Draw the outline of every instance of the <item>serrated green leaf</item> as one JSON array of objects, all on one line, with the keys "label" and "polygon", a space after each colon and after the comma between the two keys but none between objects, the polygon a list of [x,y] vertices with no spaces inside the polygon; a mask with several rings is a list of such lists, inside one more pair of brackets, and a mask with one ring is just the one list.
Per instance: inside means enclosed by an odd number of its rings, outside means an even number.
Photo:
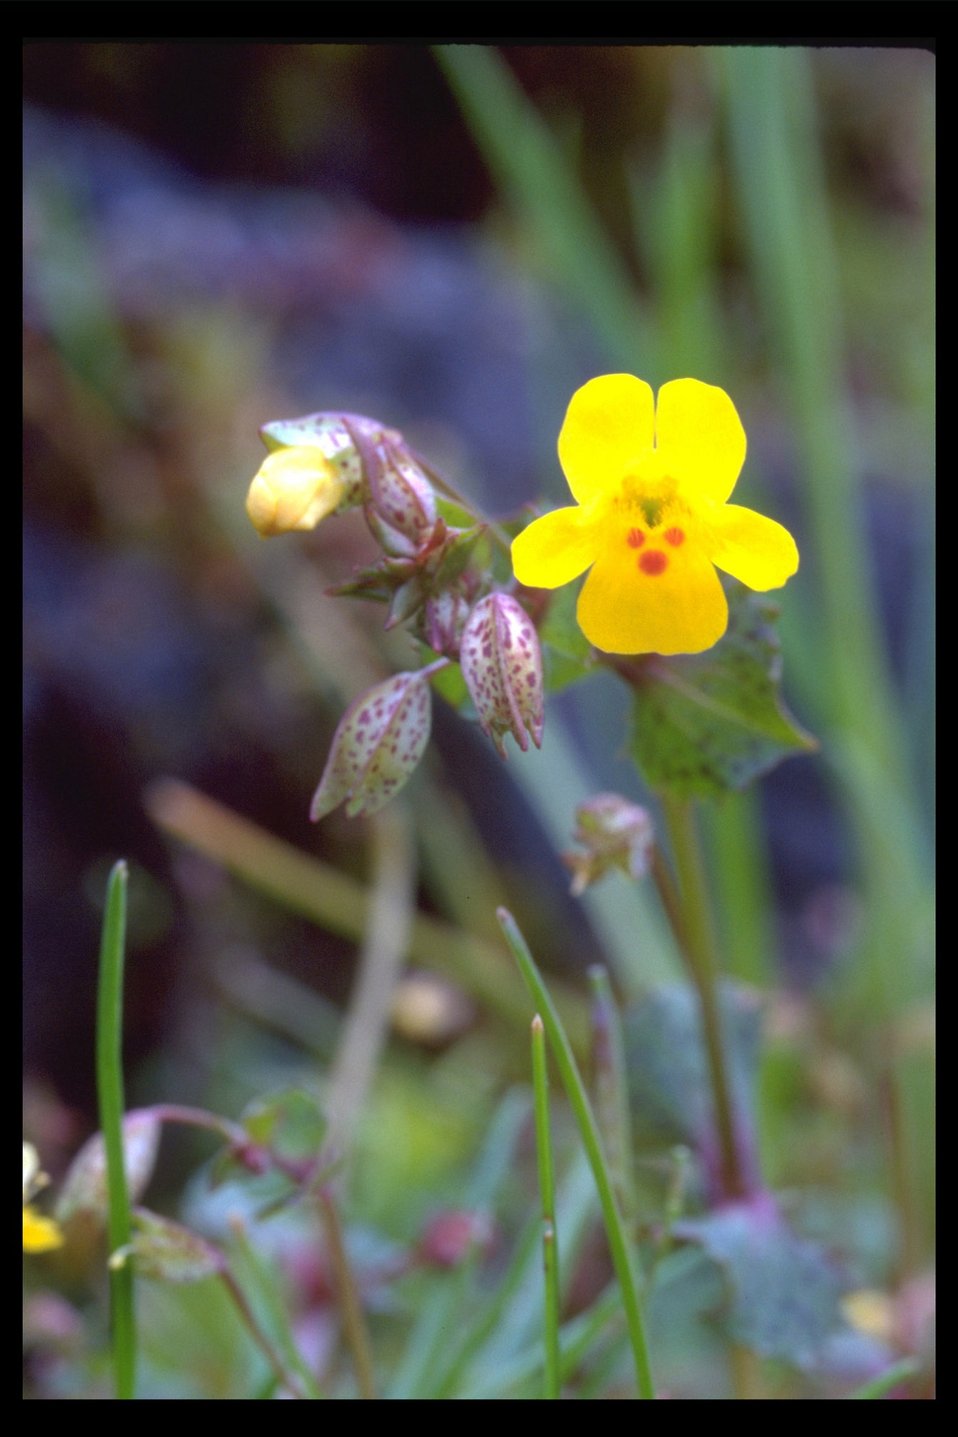
[{"label": "serrated green leaf", "polygon": [[545,618],[538,629],[543,653],[545,685],[549,692],[557,692],[585,676],[594,666],[594,651],[577,623],[576,612],[579,585],[566,585],[551,595]]},{"label": "serrated green leaf", "polygon": [[845,1329],[838,1302],[848,1284],[843,1273],[821,1245],[799,1236],[783,1218],[771,1193],[760,1193],[748,1201],[728,1204],[704,1218],[676,1224],[675,1235],[701,1245],[723,1270],[728,1290],[727,1327],[732,1339],[765,1357],[781,1359],[805,1371],[828,1366],[834,1337]]},{"label": "serrated green leaf", "polygon": [[[650,1124],[702,1152],[714,1145],[710,1080],[698,999],[692,989],[684,985],[669,985],[654,990],[623,1012],[623,1029],[630,1096],[636,1121]],[[726,1043],[728,1074],[737,1131],[743,1141],[753,1128],[754,1087],[757,1073],[761,1032],[761,1007],[755,991],[725,982],[719,986],[719,1003]]]},{"label": "serrated green leaf", "polygon": [[629,750],[648,785],[681,798],[712,797],[744,787],[790,754],[816,749],[816,741],[798,726],[783,704],[780,692],[781,658],[774,620],[779,610],[767,598],[735,585],[729,593],[729,626],[723,640],[702,655],[650,656],[639,667]]},{"label": "serrated green leaf", "polygon": [[289,1088],[255,1101],[246,1110],[242,1118],[242,1124],[251,1140],[288,1159],[307,1158],[318,1154],[325,1135],[326,1123],[319,1101],[314,1095],[302,1088]]}]

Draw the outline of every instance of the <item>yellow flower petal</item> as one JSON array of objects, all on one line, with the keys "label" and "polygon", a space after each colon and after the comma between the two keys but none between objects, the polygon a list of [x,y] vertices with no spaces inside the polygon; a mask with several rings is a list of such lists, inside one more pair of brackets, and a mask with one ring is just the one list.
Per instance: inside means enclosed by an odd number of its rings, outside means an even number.
[{"label": "yellow flower petal", "polygon": [[703,539],[710,559],[720,568],[756,591],[764,591],[782,586],[798,569],[799,557],[796,544],[791,534],[779,523],[747,508],[735,505],[724,505],[717,510],[708,525],[703,525]]},{"label": "yellow flower petal", "polygon": [[519,582],[529,587],[555,588],[573,580],[594,562],[599,546],[599,539],[595,526],[579,507],[567,507],[552,512],[534,521],[513,540],[511,552],[514,571]]},{"label": "yellow flower petal", "polygon": [[297,530],[309,531],[338,507],[345,493],[345,485],[332,464],[316,446],[299,446],[280,449],[269,454],[251,483],[246,502],[247,512],[255,528],[264,538]]},{"label": "yellow flower petal", "polygon": [[714,568],[698,544],[684,542],[676,547],[657,537],[634,549],[617,536],[599,555],[578,598],[577,619],[590,643],[606,652],[626,654],[653,652],[665,655],[702,652],[724,635],[728,620],[727,600]]},{"label": "yellow flower petal", "polygon": [[746,451],[746,436],[735,407],[723,389],[692,379],[679,379],[667,383],[659,389],[656,413],[656,444],[682,493],[690,499],[700,498],[723,502],[732,492],[744,462]]},{"label": "yellow flower petal", "polygon": [[573,495],[583,505],[617,491],[625,474],[631,470],[642,453],[652,447],[654,434],[654,395],[649,385],[631,374],[612,374],[595,378],[574,392],[558,440],[559,459]]},{"label": "yellow flower petal", "polygon": [[55,1222],[39,1215],[30,1206],[23,1206],[23,1252],[37,1253],[52,1250],[61,1246],[63,1242],[63,1236],[59,1227]]}]

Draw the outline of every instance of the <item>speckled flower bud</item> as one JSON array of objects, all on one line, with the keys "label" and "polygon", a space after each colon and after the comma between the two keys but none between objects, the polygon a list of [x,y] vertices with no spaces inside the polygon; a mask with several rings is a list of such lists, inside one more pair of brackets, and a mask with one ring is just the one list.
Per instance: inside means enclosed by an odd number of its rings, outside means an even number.
[{"label": "speckled flower bud", "polygon": [[[102,1134],[97,1133],[86,1142],[73,1160],[62,1187],[56,1211],[57,1221],[66,1222],[79,1213],[92,1214],[100,1223],[105,1222],[108,1204],[105,1148]],[[130,1197],[134,1200],[145,1190],[153,1171],[158,1149],[161,1127],[160,1121],[150,1109],[129,1111],[123,1119],[124,1160]]]},{"label": "speckled flower bud", "polygon": [[310,819],[317,822],[345,800],[348,817],[374,813],[386,805],[407,781],[421,759],[428,740],[431,722],[430,668],[414,672],[400,673],[373,687],[349,706],[336,729],[327,763],[310,808]]},{"label": "speckled flower bud", "polygon": [[647,873],[654,833],[652,820],[647,810],[617,794],[600,793],[576,809],[577,825],[574,836],[585,851],[562,855],[573,874],[571,890],[575,897],[613,868],[618,868],[636,881]]},{"label": "speckled flower bud", "polygon": [[443,589],[425,602],[421,631],[426,641],[435,652],[453,658],[459,658],[461,638],[470,612],[470,602],[465,596],[452,589]]},{"label": "speckled flower bud", "polygon": [[269,455],[251,483],[246,502],[247,511],[253,525],[262,536],[269,537],[295,531],[313,530],[320,521],[339,508],[344,497],[345,487],[331,462],[315,447],[300,447],[279,450]]},{"label": "speckled flower bud", "polygon": [[367,464],[369,479],[369,497],[366,507],[367,522],[375,537],[387,554],[402,557],[414,556],[429,546],[436,528],[437,510],[434,491],[430,482],[400,444],[386,443],[376,447],[375,453],[378,461]]},{"label": "speckled flower bud", "polygon": [[486,596],[475,605],[463,632],[460,647],[461,669],[484,732],[492,738],[501,756],[505,757],[504,734],[511,733],[522,751],[527,751],[529,735],[537,747],[541,745],[544,717],[541,649],[535,628],[522,606],[511,596],[498,592]]}]

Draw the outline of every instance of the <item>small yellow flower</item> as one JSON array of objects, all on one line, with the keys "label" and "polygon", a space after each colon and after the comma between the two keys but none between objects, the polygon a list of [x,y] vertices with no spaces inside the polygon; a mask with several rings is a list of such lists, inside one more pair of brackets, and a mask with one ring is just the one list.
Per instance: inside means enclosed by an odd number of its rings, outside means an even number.
[{"label": "small yellow flower", "polygon": [[63,1242],[63,1236],[57,1223],[38,1214],[30,1205],[30,1200],[48,1180],[45,1174],[40,1172],[38,1155],[33,1145],[23,1142],[23,1251],[33,1253],[39,1253],[60,1247]]},{"label": "small yellow flower", "polygon": [[511,544],[515,577],[527,587],[556,588],[590,570],[578,600],[577,619],[585,635],[596,648],[612,653],[698,653],[714,645],[726,631],[729,611],[716,566],[758,592],[782,586],[798,567],[798,552],[791,534],[780,524],[746,508],[727,503],[745,459],[746,437],[733,403],[722,389],[691,379],[673,380],[660,388],[657,406],[650,385],[630,374],[613,374],[592,379],[572,396],[558,442],[559,459],[577,506],[558,509],[534,521]]},{"label": "small yellow flower", "polygon": [[316,445],[285,447],[269,454],[251,483],[246,502],[247,512],[255,528],[264,538],[295,531],[310,531],[338,507],[345,494],[346,486],[332,463]]}]

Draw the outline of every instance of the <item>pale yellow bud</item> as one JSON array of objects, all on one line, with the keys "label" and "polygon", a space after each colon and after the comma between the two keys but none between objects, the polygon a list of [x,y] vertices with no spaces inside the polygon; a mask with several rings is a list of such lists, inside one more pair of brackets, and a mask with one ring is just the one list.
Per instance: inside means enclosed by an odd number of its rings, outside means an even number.
[{"label": "pale yellow bud", "polygon": [[258,532],[265,537],[296,531],[309,531],[338,508],[344,496],[345,485],[332,464],[315,445],[284,448],[271,453],[265,460],[250,486],[246,502],[247,513]]}]

